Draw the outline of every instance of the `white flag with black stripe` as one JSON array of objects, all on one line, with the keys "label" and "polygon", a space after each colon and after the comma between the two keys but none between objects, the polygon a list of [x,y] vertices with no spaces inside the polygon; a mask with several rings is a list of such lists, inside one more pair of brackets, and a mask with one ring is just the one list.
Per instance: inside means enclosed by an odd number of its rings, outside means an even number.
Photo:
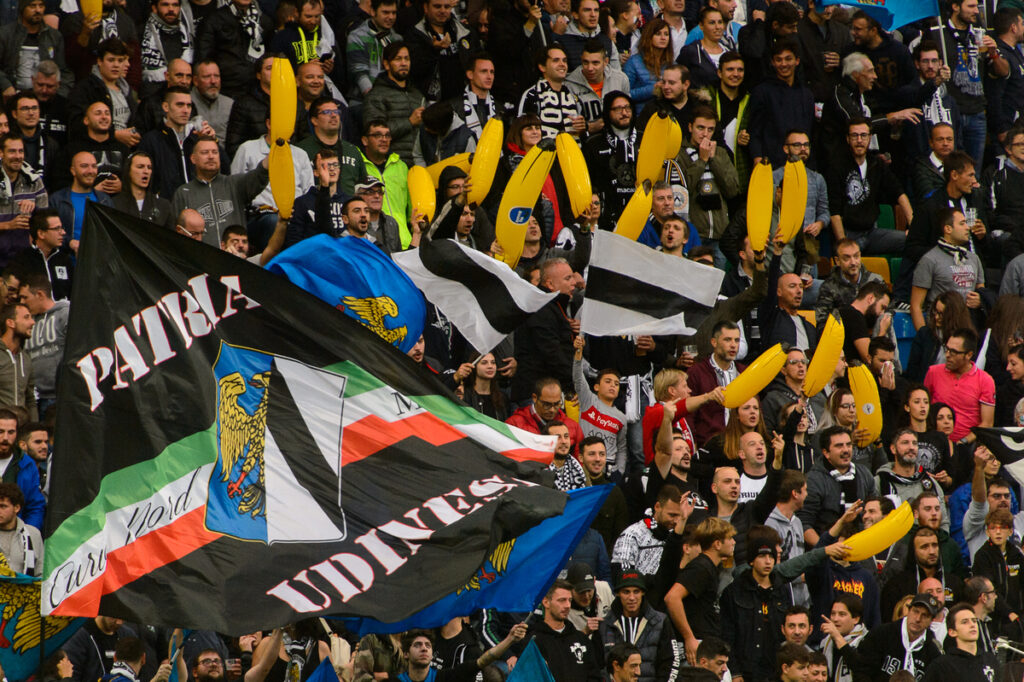
[{"label": "white flag with black stripe", "polygon": [[545,293],[524,280],[505,264],[475,250],[465,247],[451,239],[432,240],[418,248],[394,254],[392,259],[408,275],[429,301],[445,315],[475,349],[482,353],[489,352],[531,315],[556,297],[556,293]]},{"label": "white flag with black stripe", "polygon": [[593,249],[587,276],[584,301],[580,312],[581,332],[597,336],[693,334],[716,301],[724,274],[721,270],[686,259],[668,255],[637,242],[607,231],[597,231],[594,236]]}]

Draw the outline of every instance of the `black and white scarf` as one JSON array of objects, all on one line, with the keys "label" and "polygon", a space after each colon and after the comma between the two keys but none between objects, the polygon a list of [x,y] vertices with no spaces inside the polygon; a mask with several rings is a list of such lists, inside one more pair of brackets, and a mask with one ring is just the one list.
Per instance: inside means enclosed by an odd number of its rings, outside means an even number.
[{"label": "black and white scarf", "polygon": [[[490,119],[499,116],[493,98],[489,93],[482,101],[467,84],[463,98],[462,119],[474,138],[479,139],[484,124]],[[486,116],[481,120],[480,113],[481,109],[486,112]]]},{"label": "black and white scarf", "polygon": [[847,471],[843,473],[834,468],[829,470],[829,474],[835,481],[839,483],[841,490],[841,495],[840,502],[844,509],[858,499],[859,499],[857,487],[856,472],[856,465],[851,462]]},{"label": "black and white scarf", "polygon": [[262,15],[258,3],[252,2],[245,10],[241,10],[233,1],[230,5],[232,12],[239,20],[243,30],[248,37],[248,46],[247,51],[250,61],[254,62],[263,56],[265,49],[260,21]]},{"label": "black and white scarf", "polygon": [[144,26],[141,47],[142,76],[144,81],[164,81],[167,61],[162,42],[162,35],[178,31],[181,35],[182,53],[181,58],[190,63],[193,61],[194,46],[192,40],[191,14],[183,7],[177,25],[168,24],[156,15],[151,13]]}]

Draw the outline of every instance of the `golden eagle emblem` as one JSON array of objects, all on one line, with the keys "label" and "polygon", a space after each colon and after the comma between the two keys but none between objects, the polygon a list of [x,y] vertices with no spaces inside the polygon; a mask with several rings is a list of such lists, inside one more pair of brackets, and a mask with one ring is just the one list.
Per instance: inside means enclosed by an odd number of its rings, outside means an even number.
[{"label": "golden eagle emblem", "polygon": [[484,564],[468,582],[465,586],[457,590],[457,595],[466,590],[481,590],[481,583],[492,583],[507,571],[510,558],[516,539],[515,538],[499,544],[486,560]]},{"label": "golden eagle emblem", "polygon": [[[218,383],[219,393],[219,439],[221,458],[221,482],[228,482],[227,491],[229,499],[241,495],[237,510],[243,515],[250,514],[254,518],[265,515],[266,506],[264,457],[270,371],[254,374],[247,383],[240,372],[234,372],[221,378]],[[239,403],[239,398],[248,391],[248,386],[263,391],[258,404],[251,415]],[[240,472],[234,481],[230,480],[237,463],[241,460]],[[255,469],[258,480],[247,479]]]},{"label": "golden eagle emblem", "polygon": [[392,329],[385,326],[385,318],[390,317],[394,318],[399,315],[399,307],[391,297],[383,296],[368,298],[357,298],[348,295],[342,299],[342,310],[348,309],[357,316],[362,324],[372,330],[386,342],[393,345],[404,340],[407,334],[407,329],[405,325]]},{"label": "golden eagle emblem", "polygon": [[[22,584],[0,580],[0,648],[10,648],[16,653],[21,655],[41,645],[40,633],[40,620],[42,619],[43,638],[48,640],[70,625],[76,618],[70,617],[47,616],[43,618],[40,611],[41,597],[41,583],[35,582]],[[12,578],[17,574],[10,568],[5,557],[0,553],[0,576]],[[4,634],[12,622],[14,623],[13,633],[10,639]]]}]

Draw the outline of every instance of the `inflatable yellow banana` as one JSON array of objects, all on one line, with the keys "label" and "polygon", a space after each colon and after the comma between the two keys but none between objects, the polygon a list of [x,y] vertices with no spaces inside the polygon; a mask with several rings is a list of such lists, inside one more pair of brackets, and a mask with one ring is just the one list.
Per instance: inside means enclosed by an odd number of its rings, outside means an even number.
[{"label": "inflatable yellow banana", "polygon": [[411,166],[407,178],[407,184],[409,191],[410,201],[413,211],[422,213],[426,218],[428,224],[432,221],[436,210],[436,191],[428,170],[420,166]]},{"label": "inflatable yellow banana", "polygon": [[753,251],[764,251],[770,231],[774,191],[771,165],[765,161],[756,165],[751,174],[748,190],[747,203],[747,220],[748,234]]},{"label": "inflatable yellow banana", "polygon": [[102,0],[80,0],[81,9],[83,16],[91,15],[99,18],[102,14]]},{"label": "inflatable yellow banana", "polygon": [[569,133],[559,133],[556,138],[556,146],[557,158],[559,163],[570,200],[573,216],[578,218],[590,206],[593,194],[591,182],[587,165],[579,145]]},{"label": "inflatable yellow banana", "polygon": [[270,149],[268,164],[271,190],[280,217],[286,219],[291,217],[295,196],[295,175],[294,162],[289,144],[287,142],[282,145],[273,145]]},{"label": "inflatable yellow banana", "polygon": [[651,181],[646,181],[643,185],[637,188],[618,219],[614,232],[631,240],[637,240],[641,233],[651,212],[652,204],[652,185]]},{"label": "inflatable yellow banana", "polygon": [[450,166],[456,166],[468,174],[471,169],[471,152],[464,152],[447,158],[425,167],[429,174],[436,189],[439,182],[440,175],[444,169]]},{"label": "inflatable yellow banana", "polygon": [[831,379],[845,342],[845,329],[841,320],[836,315],[830,314],[827,321],[813,356],[808,366],[804,383],[804,394],[808,399],[818,394],[828,383]]},{"label": "inflatable yellow banana", "polygon": [[297,109],[297,91],[295,79],[291,64],[287,58],[274,58],[272,69],[270,113],[271,125],[270,133],[272,144],[276,143],[280,145],[290,139],[294,131],[296,113]]},{"label": "inflatable yellow banana", "polygon": [[669,138],[672,120],[665,112],[658,112],[650,117],[644,131],[640,146],[637,153],[636,170],[636,186],[640,187],[646,179],[653,183],[661,179],[663,166],[666,156],[666,142]]},{"label": "inflatable yellow banana", "polygon": [[682,140],[682,132],[679,122],[673,117],[671,117],[671,122],[665,148],[664,156],[665,160],[672,160],[677,156],[681,148]]},{"label": "inflatable yellow banana", "polygon": [[543,142],[529,151],[513,173],[500,202],[495,228],[495,236],[503,252],[500,256],[500,260],[515,268],[522,253],[528,222],[543,186],[556,157],[549,144]]},{"label": "inflatable yellow banana", "polygon": [[786,162],[784,171],[783,186],[777,237],[787,244],[791,240],[802,230],[806,210],[808,189],[806,171],[802,160]]},{"label": "inflatable yellow banana", "polygon": [[783,349],[781,344],[776,344],[764,352],[731,382],[724,389],[725,396],[724,407],[729,408],[739,407],[762,390],[778,375],[785,363],[787,354]]},{"label": "inflatable yellow banana", "polygon": [[883,519],[867,529],[853,535],[844,542],[851,550],[846,557],[847,561],[855,562],[870,558],[886,549],[905,536],[913,524],[913,513],[909,503],[904,501],[898,508],[891,512]]},{"label": "inflatable yellow banana", "polygon": [[875,378],[868,367],[864,365],[850,366],[847,371],[847,376],[857,407],[857,429],[866,429],[868,434],[857,442],[857,446],[864,447],[880,438],[882,427],[882,416],[877,383]]},{"label": "inflatable yellow banana", "polygon": [[500,159],[504,136],[503,124],[500,118],[494,117],[487,122],[482,131],[473,156],[469,174],[472,186],[467,198],[468,203],[478,205],[483,202],[489,192],[498,167]]}]

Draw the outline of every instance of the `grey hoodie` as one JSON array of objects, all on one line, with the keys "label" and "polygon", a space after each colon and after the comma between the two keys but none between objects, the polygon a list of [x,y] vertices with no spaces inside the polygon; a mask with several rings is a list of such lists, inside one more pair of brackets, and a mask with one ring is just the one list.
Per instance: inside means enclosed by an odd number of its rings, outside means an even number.
[{"label": "grey hoodie", "polygon": [[919,495],[926,490],[937,493],[941,504],[942,514],[941,529],[948,532],[950,524],[949,511],[945,501],[945,496],[937,480],[919,467],[914,476],[910,478],[899,476],[893,472],[893,462],[887,462],[876,470],[875,481],[876,489],[879,495],[889,497],[897,507],[904,501],[911,502]]},{"label": "grey hoodie", "polygon": [[582,72],[582,67],[578,67],[566,77],[566,83],[570,91],[577,96],[580,102],[582,114],[588,123],[595,121],[602,120],[603,110],[603,96],[614,91],[620,91],[628,96],[630,89],[629,79],[622,71],[606,67],[601,97],[591,88]]},{"label": "grey hoodie", "polygon": [[31,359],[35,374],[35,383],[39,398],[48,399],[56,399],[56,380],[57,372],[64,350],[70,305],[69,300],[56,301],[50,310],[37,317],[31,336],[26,342],[24,349]]},{"label": "grey hoodie", "polygon": [[11,352],[5,344],[0,344],[3,348],[0,352],[0,404],[24,407],[29,413],[30,421],[38,421],[38,414],[34,383],[32,360],[24,349],[16,353]]}]

